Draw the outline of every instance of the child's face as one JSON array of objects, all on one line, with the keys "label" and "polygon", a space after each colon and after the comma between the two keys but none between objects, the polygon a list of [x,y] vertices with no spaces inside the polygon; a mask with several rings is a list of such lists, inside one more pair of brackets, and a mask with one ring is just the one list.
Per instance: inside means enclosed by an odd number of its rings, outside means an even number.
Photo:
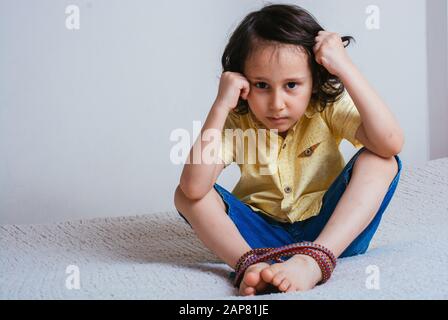
[{"label": "child's face", "polygon": [[[247,100],[251,110],[258,120],[262,122],[268,129],[277,129],[284,136],[291,127],[301,118],[308,106],[312,93],[312,76],[308,61],[308,57],[306,53],[299,49],[300,47],[292,45],[286,45],[276,48],[270,46],[262,47],[254,51],[250,57],[246,60],[244,74],[250,83],[250,90]],[[284,117],[284,119],[278,120],[271,119],[273,118]]]}]

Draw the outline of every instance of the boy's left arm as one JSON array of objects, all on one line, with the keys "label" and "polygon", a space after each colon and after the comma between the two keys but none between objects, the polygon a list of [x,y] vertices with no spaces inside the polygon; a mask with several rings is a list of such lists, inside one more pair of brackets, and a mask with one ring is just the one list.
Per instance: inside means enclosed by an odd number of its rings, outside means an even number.
[{"label": "boy's left arm", "polygon": [[404,142],[404,135],[402,130],[389,109],[379,96],[370,85],[358,69],[353,63],[347,53],[340,37],[337,33],[333,33],[321,30],[315,39],[316,41],[314,48],[315,57],[317,62],[325,67],[331,74],[335,75],[341,80],[352,99],[361,116],[362,122],[356,133],[356,138],[369,150],[383,157],[391,157],[401,152]]}]

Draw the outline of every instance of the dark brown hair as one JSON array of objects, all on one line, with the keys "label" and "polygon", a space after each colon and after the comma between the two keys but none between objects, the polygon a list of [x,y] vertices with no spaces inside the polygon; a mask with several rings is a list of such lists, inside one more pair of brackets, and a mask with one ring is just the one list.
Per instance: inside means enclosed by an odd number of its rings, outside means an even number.
[{"label": "dark brown hair", "polygon": [[[228,71],[244,74],[244,65],[248,57],[260,42],[274,45],[291,44],[300,46],[307,53],[313,80],[313,87],[311,99],[320,109],[315,111],[321,112],[328,104],[338,100],[344,90],[344,86],[338,77],[329,73],[324,67],[316,62],[313,50],[315,39],[319,31],[324,30],[313,16],[302,8],[296,5],[274,4],[268,4],[260,10],[249,13],[240,23],[232,34],[226,46],[221,60],[223,72]],[[235,112],[239,114],[246,114],[248,110],[248,102],[240,98]],[[349,45],[353,37],[349,36],[340,37],[343,42],[347,41],[345,47]]]}]

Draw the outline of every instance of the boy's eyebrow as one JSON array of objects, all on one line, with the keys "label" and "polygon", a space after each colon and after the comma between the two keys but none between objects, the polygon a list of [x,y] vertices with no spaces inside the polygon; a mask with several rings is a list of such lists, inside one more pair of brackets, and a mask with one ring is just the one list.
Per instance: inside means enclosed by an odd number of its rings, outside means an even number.
[{"label": "boy's eyebrow", "polygon": [[[301,81],[306,79],[308,77],[304,76],[302,77],[293,77],[284,79],[283,81]],[[254,80],[259,80],[268,81],[269,79],[262,77],[248,77],[251,78]]]}]

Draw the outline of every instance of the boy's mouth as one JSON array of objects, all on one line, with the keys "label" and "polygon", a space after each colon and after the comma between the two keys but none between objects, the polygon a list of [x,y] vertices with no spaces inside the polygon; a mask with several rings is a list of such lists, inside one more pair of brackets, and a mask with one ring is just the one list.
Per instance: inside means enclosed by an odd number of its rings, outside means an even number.
[{"label": "boy's mouth", "polygon": [[287,117],[281,117],[277,118],[273,117],[267,117],[269,121],[273,122],[274,123],[278,123],[286,121],[289,118]]}]

